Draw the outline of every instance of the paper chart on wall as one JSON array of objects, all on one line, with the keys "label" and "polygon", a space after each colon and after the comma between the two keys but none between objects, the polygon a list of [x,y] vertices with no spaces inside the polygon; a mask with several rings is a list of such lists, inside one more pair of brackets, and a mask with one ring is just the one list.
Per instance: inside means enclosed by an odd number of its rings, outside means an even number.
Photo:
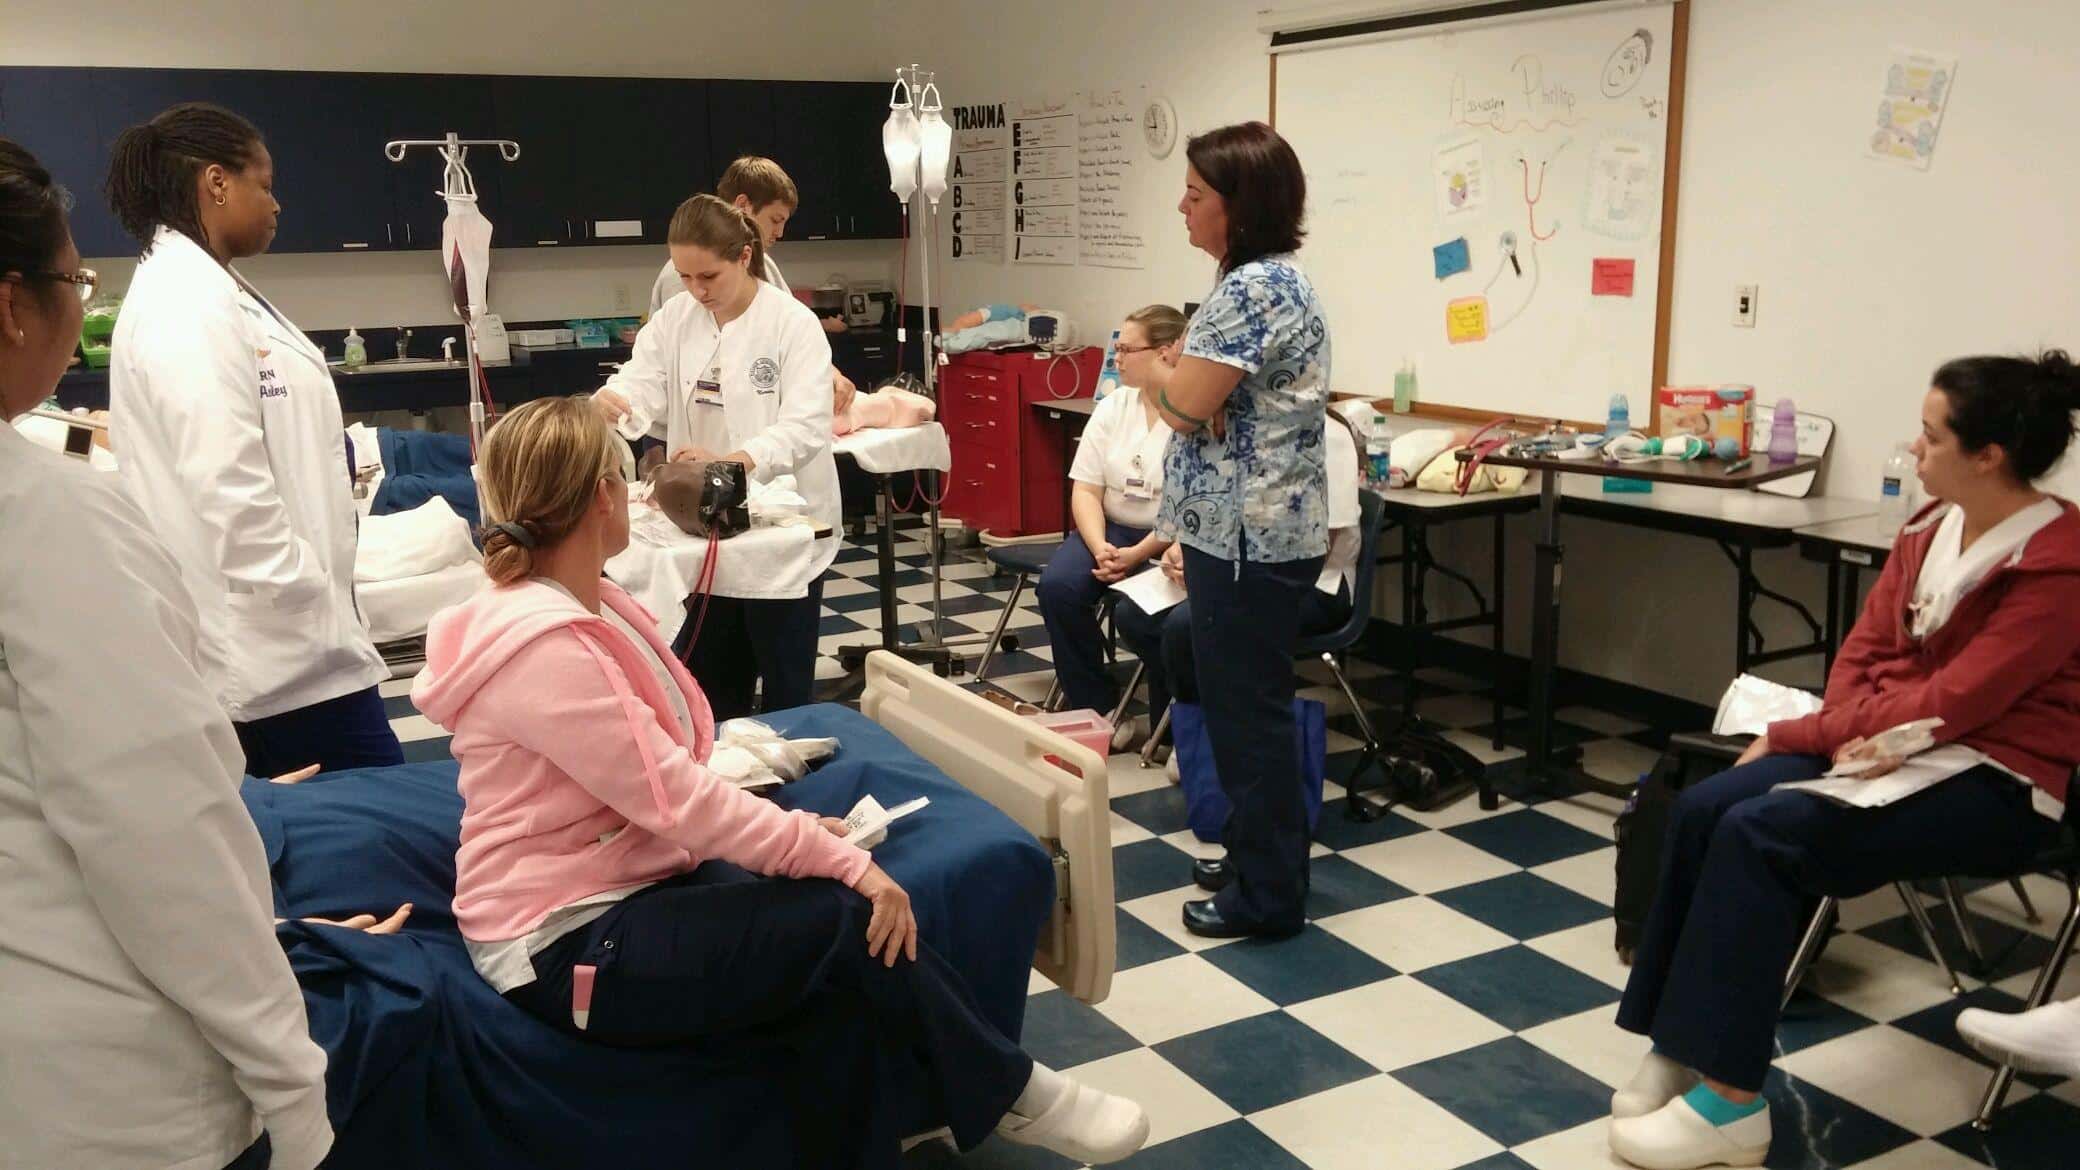
[{"label": "paper chart on wall", "polygon": [[951,233],[951,258],[957,261],[977,261],[1002,264],[1006,250],[1007,173],[1010,159],[1009,133],[1004,102],[957,107],[951,111],[954,130],[948,192]]},{"label": "paper chart on wall", "polygon": [[1130,103],[1124,90],[1093,90],[1079,95],[1076,102],[1078,183],[1077,222],[1080,262],[1106,267],[1136,269],[1144,267],[1145,240],[1141,216],[1132,205],[1141,135],[1136,112],[1146,102]]},{"label": "paper chart on wall", "polygon": [[1899,162],[1925,171],[1929,168],[1957,68],[1956,57],[1894,48],[1877,110],[1876,127],[1867,143],[1870,157]]},{"label": "paper chart on wall", "polygon": [[1039,99],[1017,102],[1011,124],[1010,214],[1013,261],[1023,264],[1069,265],[1077,262],[1078,160],[1079,138],[1077,113],[1068,100]]},{"label": "paper chart on wall", "polygon": [[1487,198],[1483,144],[1476,135],[1464,134],[1453,138],[1438,146],[1433,157],[1433,181],[1439,219],[1447,222],[1474,216],[1486,206]]}]

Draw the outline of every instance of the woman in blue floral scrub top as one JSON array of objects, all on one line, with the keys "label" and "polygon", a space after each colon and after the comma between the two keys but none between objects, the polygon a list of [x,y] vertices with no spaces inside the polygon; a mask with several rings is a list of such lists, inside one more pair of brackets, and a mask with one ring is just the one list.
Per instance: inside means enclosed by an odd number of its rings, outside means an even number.
[{"label": "woman in blue floral scrub top", "polygon": [[1327,323],[1311,284],[1292,258],[1301,241],[1306,182],[1289,144],[1261,122],[1213,130],[1189,141],[1186,194],[1180,204],[1191,242],[1220,262],[1220,279],[1190,325],[1181,359],[1157,405],[1180,438],[1169,446],[1158,532],[1182,545],[1198,683],[1217,772],[1233,810],[1224,832],[1226,861],[1196,866],[1195,878],[1216,896],[1184,906],[1184,925],[1208,937],[1293,934],[1303,927],[1309,843],[1292,708],[1295,690],[1292,659],[1303,601],[1313,588],[1328,547],[1324,427],[1331,350]]}]

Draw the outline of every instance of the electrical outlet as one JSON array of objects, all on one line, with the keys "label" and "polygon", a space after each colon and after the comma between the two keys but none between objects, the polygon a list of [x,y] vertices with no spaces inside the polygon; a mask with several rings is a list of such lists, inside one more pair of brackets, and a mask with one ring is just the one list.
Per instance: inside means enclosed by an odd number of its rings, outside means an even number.
[{"label": "electrical outlet", "polygon": [[1752,284],[1736,285],[1736,306],[1733,323],[1738,327],[1747,328],[1755,328],[1756,320],[1758,287]]}]

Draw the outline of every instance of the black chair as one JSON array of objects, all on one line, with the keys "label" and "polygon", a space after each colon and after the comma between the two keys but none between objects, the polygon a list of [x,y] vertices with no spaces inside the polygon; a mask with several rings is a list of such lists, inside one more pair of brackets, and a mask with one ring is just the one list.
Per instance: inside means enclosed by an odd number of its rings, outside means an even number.
[{"label": "black chair", "polygon": [[[2014,869],[1999,873],[1963,875],[2007,881],[2021,895],[2020,878],[2040,873],[2061,875],[2066,885],[2069,903],[2051,950],[2021,1010],[2043,1006],[2061,978],[2080,934],[2080,838],[2080,807],[2070,803],[2056,842]],[[1785,997],[1787,1002],[1818,951],[1834,913],[1834,899],[1824,899],[1787,974]],[[1962,994],[1962,986],[1932,936],[1926,910],[1910,883],[1896,883],[1926,946],[1952,982],[1952,994]],[[1987,1131],[2012,1085],[2017,1070],[2006,1062],[1996,1069],[1982,1098],[1980,1109],[1972,1124],[1978,1131]],[[1947,901],[1958,916],[1962,935],[1970,941],[1972,931],[1963,918],[1955,877],[1942,880]],[[2031,922],[2038,919],[2024,894],[2022,904]],[[1968,949],[1977,952],[1976,942],[1968,942]]]},{"label": "black chair", "polygon": [[[2018,883],[2021,876],[2038,873],[2056,874],[2065,880],[2069,900],[2068,909],[2054,939],[2053,948],[2022,1007],[2027,1011],[2044,1005],[2058,984],[2080,937],[2080,808],[2069,799],[2059,839],[2036,856],[2018,873],[1972,876],[2006,877]],[[2012,1064],[2003,1063],[1991,1078],[1972,1126],[1982,1132],[1990,1129],[1993,1118],[2011,1087],[2017,1071]]]},{"label": "black chair", "polygon": [[[1787,972],[1781,1002],[1787,1006],[1831,931],[1838,915],[1838,899],[1822,898]],[[1702,761],[1728,769],[1753,740],[1750,736],[1721,736],[1709,733],[1679,733],[1671,736],[1668,751],[1688,761]],[[1932,920],[1912,882],[1902,881],[1893,883],[1922,946],[1944,974],[1952,995],[1963,995],[1963,983],[1935,935]],[[1940,883],[1946,907],[1957,925],[1968,952],[1977,963],[1983,964],[1983,954],[1966,915],[1962,891],[1953,877]],[[2010,875],[2009,883],[2032,923],[2039,919],[2018,876]]]},{"label": "black chair", "polygon": [[995,568],[1014,574],[1014,586],[1001,612],[995,628],[988,640],[974,677],[977,682],[984,681],[991,661],[999,648],[1015,651],[1017,644],[1015,635],[1007,636],[1006,629],[1020,599],[1030,580],[1042,572],[1054,554],[1064,542],[1040,544],[1015,544],[992,547],[986,550],[985,557]]}]

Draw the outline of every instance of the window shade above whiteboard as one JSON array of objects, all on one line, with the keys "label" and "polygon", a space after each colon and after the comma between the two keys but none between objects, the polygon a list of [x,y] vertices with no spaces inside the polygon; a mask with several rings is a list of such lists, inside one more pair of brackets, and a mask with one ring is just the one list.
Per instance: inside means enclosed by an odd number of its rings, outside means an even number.
[{"label": "window shade above whiteboard", "polygon": [[1659,335],[1664,176],[1671,119],[1672,5],[1554,14],[1484,28],[1444,26],[1431,35],[1282,52],[1274,75],[1277,128],[1297,152],[1308,177],[1308,237],[1300,256],[1327,310],[1334,343],[1334,389],[1383,397],[1404,359],[1417,363],[1420,400],[1499,411],[1594,420],[1603,417],[1612,392],[1626,392],[1637,423],[1649,418]]}]

